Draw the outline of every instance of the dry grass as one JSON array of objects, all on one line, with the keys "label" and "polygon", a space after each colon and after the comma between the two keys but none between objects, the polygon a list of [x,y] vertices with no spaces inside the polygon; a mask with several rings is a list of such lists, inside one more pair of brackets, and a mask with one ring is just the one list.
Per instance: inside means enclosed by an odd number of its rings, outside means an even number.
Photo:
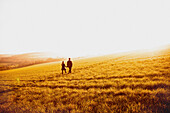
[{"label": "dry grass", "polygon": [[147,54],[143,55],[139,54],[126,54],[114,55],[78,60],[74,61],[73,74],[66,74],[62,75],[61,70],[60,63],[51,63],[33,66],[17,69],[5,71],[0,71],[0,112],[69,112],[76,112],[80,113],[85,112],[102,112],[100,113],[109,112],[156,112],[160,113],[165,112],[170,112],[170,51],[162,54]]}]

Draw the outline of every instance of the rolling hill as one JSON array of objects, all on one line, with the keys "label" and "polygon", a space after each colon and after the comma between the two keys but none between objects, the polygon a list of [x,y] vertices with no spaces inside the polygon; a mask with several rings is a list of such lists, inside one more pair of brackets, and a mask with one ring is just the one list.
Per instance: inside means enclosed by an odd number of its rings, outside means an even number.
[{"label": "rolling hill", "polygon": [[69,74],[61,74],[61,64],[57,62],[50,63],[30,66],[11,70],[0,71],[0,112],[54,112],[65,113],[69,112],[74,113],[82,113],[86,112],[93,113],[99,112],[103,113],[106,112],[121,113],[119,112],[126,113],[138,112],[169,113],[170,111],[170,53],[169,49],[162,50],[153,52],[137,52],[125,53],[96,57],[77,60],[73,61],[73,73]]},{"label": "rolling hill", "polygon": [[59,57],[53,58],[49,56],[48,56],[44,53],[39,52],[36,52],[32,53],[28,53],[15,55],[1,54],[0,57],[0,71],[5,70],[13,69],[27,66],[38,64],[50,62],[59,61],[63,60],[64,58]]}]

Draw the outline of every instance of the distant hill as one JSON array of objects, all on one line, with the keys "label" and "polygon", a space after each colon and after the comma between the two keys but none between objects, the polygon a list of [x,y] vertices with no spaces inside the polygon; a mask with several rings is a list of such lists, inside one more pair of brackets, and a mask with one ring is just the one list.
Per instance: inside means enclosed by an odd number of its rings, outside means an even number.
[{"label": "distant hill", "polygon": [[17,68],[22,67],[33,65],[37,64],[50,62],[59,61],[63,60],[64,58],[59,57],[53,58],[45,54],[45,53],[36,52],[34,53],[29,53],[14,55],[4,54],[0,54],[0,71],[5,70]]},{"label": "distant hill", "polygon": [[0,54],[0,57],[8,57],[12,55],[6,54]]}]

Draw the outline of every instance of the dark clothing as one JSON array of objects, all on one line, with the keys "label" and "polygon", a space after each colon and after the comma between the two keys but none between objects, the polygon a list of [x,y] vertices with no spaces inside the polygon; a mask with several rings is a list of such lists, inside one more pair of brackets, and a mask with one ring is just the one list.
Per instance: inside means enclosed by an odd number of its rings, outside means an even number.
[{"label": "dark clothing", "polygon": [[62,72],[62,75],[64,70],[66,74],[66,71],[65,64],[62,64],[62,70],[61,68]]},{"label": "dark clothing", "polygon": [[73,67],[69,67],[69,73],[71,73],[71,68]]},{"label": "dark clothing", "polygon": [[69,73],[71,73],[71,69],[73,64],[72,65],[72,61],[67,61],[67,66],[69,69]]},{"label": "dark clothing", "polygon": [[66,70],[65,65],[66,64],[62,64],[62,69],[60,70]]},{"label": "dark clothing", "polygon": [[67,61],[67,67],[72,67],[72,61]]},{"label": "dark clothing", "polygon": [[[63,73],[64,69],[63,71],[62,69],[62,75]],[[66,74],[66,70],[65,68],[65,72]]]}]

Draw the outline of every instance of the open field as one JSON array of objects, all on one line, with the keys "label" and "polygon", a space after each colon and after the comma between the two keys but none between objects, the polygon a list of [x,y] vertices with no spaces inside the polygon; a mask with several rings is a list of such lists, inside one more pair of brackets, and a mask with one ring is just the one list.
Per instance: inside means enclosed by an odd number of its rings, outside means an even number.
[{"label": "open field", "polygon": [[135,54],[131,53],[103,56],[94,58],[90,58],[73,61],[73,74],[61,74],[61,64],[56,62],[52,63],[43,64],[16,69],[3,71],[0,72],[0,112],[66,112],[76,112],[80,113],[87,112],[102,112],[100,113],[109,112],[113,112],[117,113],[122,112],[156,112],[160,113],[165,112],[170,112],[170,52],[168,49],[167,51],[151,53],[137,53]]}]

